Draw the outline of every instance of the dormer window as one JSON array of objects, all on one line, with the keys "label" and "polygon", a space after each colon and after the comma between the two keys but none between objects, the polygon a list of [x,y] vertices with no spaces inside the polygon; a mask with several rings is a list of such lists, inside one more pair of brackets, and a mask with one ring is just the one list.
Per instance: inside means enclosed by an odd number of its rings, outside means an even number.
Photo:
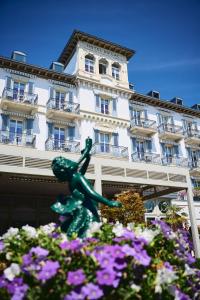
[{"label": "dormer window", "polygon": [[112,77],[116,79],[117,80],[119,80],[119,76],[120,66],[118,63],[113,63],[112,66]]},{"label": "dormer window", "polygon": [[95,60],[93,55],[89,54],[85,56],[85,71],[92,73],[94,73],[94,62]]},{"label": "dormer window", "polygon": [[99,62],[99,74],[106,74],[107,73],[107,69],[108,63],[105,59],[100,59]]}]

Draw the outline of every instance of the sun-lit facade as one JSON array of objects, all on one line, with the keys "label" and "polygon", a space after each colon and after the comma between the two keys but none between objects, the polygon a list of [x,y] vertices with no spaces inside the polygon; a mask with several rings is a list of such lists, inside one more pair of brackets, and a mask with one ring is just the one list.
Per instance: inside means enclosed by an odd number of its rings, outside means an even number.
[{"label": "sun-lit facade", "polygon": [[[24,53],[18,51],[14,51],[11,58],[0,57],[0,186],[1,190],[0,201],[0,217],[3,231],[10,226],[17,226],[28,223],[36,226],[57,218],[50,210],[49,206],[54,202],[57,194],[68,192],[67,185],[58,183],[53,176],[50,166],[53,158],[60,155],[77,160],[88,136],[93,139],[92,160],[88,170],[87,176],[95,186],[96,190],[109,198],[124,189],[142,187],[146,210],[146,219],[163,218],[167,206],[171,203],[175,203],[182,207],[184,211],[188,213],[187,194],[186,190],[191,187],[191,182],[196,189],[200,186],[200,105],[189,108],[184,106],[181,98],[175,98],[169,102],[161,100],[159,92],[153,90],[147,95],[143,95],[135,91],[133,86],[128,79],[128,64],[135,51],[79,31],[73,33],[57,61],[52,63],[49,69],[42,68],[28,63],[28,59]],[[200,199],[196,190],[193,205],[196,221],[200,226]]]}]

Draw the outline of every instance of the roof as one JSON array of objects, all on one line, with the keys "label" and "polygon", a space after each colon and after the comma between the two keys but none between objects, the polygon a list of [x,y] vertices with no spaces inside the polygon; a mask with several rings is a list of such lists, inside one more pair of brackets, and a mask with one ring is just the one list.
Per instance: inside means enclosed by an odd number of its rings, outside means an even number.
[{"label": "roof", "polygon": [[70,84],[75,84],[75,78],[73,75],[69,75],[69,74],[57,72],[53,70],[41,67],[35,65],[29,64],[12,59],[0,56],[0,67],[19,71],[34,75],[42,78],[56,80],[64,82]]},{"label": "roof", "polygon": [[158,107],[167,109],[172,110],[179,113],[183,113],[198,117],[200,118],[200,111],[197,110],[186,106],[180,105],[177,104],[172,102],[160,99],[155,98],[151,96],[146,95],[135,92],[134,95],[133,93],[130,100],[133,100],[139,102],[144,103],[155,106],[159,106]]},{"label": "roof", "polygon": [[96,46],[102,47],[103,48],[114,52],[125,56],[128,61],[135,53],[135,51],[131,49],[122,46],[118,44],[114,43],[111,42],[87,33],[81,32],[83,31],[74,30],[72,34],[64,48],[58,59],[58,61],[62,63],[66,66],[68,64],[76,49],[76,44],[77,46],[78,41],[82,41],[87,42]]}]

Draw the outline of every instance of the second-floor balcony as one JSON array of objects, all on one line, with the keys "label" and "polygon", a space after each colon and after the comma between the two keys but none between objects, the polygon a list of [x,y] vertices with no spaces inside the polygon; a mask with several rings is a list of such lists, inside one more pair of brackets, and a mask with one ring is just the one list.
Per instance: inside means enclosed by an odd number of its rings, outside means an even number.
[{"label": "second-floor balcony", "polygon": [[128,159],[128,147],[118,146],[102,143],[96,143],[93,145],[92,152],[94,155],[98,155],[108,157],[113,157],[125,159]]},{"label": "second-floor balcony", "polygon": [[0,143],[6,145],[12,145],[30,147],[35,147],[35,142],[36,136],[30,133],[26,133],[22,134],[9,131],[0,131]]},{"label": "second-floor balcony", "polygon": [[170,140],[174,140],[174,141],[182,139],[184,137],[183,128],[182,126],[178,126],[173,124],[163,123],[158,126],[159,137],[163,139]]},{"label": "second-floor balcony", "polygon": [[38,95],[36,94],[32,94],[24,92],[23,90],[19,91],[18,90],[5,88],[2,95],[1,106],[1,108],[6,110],[9,109],[19,111],[30,114],[34,113],[37,111],[37,107]]},{"label": "second-floor balcony", "polygon": [[190,174],[194,176],[199,176],[200,172],[200,159],[195,159],[191,160],[191,158],[188,163],[190,170]]},{"label": "second-floor balcony", "polygon": [[130,129],[131,133],[135,133],[149,135],[156,133],[157,131],[156,121],[151,120],[143,118],[138,118],[140,119],[134,118],[133,118],[130,123]]},{"label": "second-floor balcony", "polygon": [[185,143],[189,145],[199,145],[200,143],[200,131],[196,129],[190,129],[186,131],[185,134]]},{"label": "second-floor balcony", "polygon": [[79,141],[67,140],[61,140],[52,138],[48,138],[45,144],[45,149],[49,151],[57,151],[66,152],[79,153],[80,151],[80,143]]},{"label": "second-floor balcony", "polygon": [[160,155],[156,153],[150,152],[139,152],[137,151],[133,153],[132,154],[131,156],[133,161],[136,162],[150,163],[155,164],[161,164],[161,162]]},{"label": "second-floor balcony", "polygon": [[77,103],[70,102],[66,101],[62,102],[58,101],[55,99],[50,99],[47,103],[47,117],[52,118],[74,119],[79,118],[80,118],[80,105]]},{"label": "second-floor balcony", "polygon": [[162,165],[177,166],[188,168],[188,159],[183,157],[178,156],[174,156],[168,155],[170,156],[163,156],[161,159]]}]

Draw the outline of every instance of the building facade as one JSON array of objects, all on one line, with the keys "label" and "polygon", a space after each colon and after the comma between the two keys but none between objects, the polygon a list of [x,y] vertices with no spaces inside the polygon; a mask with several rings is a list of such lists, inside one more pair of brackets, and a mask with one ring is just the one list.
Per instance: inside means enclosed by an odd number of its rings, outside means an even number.
[{"label": "building facade", "polygon": [[68,193],[67,185],[58,183],[54,177],[51,168],[51,162],[54,157],[61,155],[67,158],[77,160],[88,136],[93,139],[92,160],[88,170],[87,176],[95,186],[96,190],[110,198],[115,194],[128,188],[142,188],[145,201],[146,213],[146,219],[163,218],[168,205],[175,202],[188,214],[188,207],[187,196],[191,197],[191,182],[194,196],[191,209],[196,221],[200,226],[200,199],[198,195],[198,188],[200,184],[200,106],[196,105],[191,108],[184,106],[181,98],[175,98],[170,101],[161,100],[159,92],[153,90],[147,95],[143,95],[135,91],[128,79],[128,63],[135,51],[79,31],[74,31],[57,61],[52,63],[49,69],[29,64],[25,53],[14,51],[11,58],[0,57],[0,186],[1,190],[0,199],[1,232],[10,226],[19,226],[27,223],[35,226],[57,219],[49,207],[55,200],[56,195],[62,192]]}]

